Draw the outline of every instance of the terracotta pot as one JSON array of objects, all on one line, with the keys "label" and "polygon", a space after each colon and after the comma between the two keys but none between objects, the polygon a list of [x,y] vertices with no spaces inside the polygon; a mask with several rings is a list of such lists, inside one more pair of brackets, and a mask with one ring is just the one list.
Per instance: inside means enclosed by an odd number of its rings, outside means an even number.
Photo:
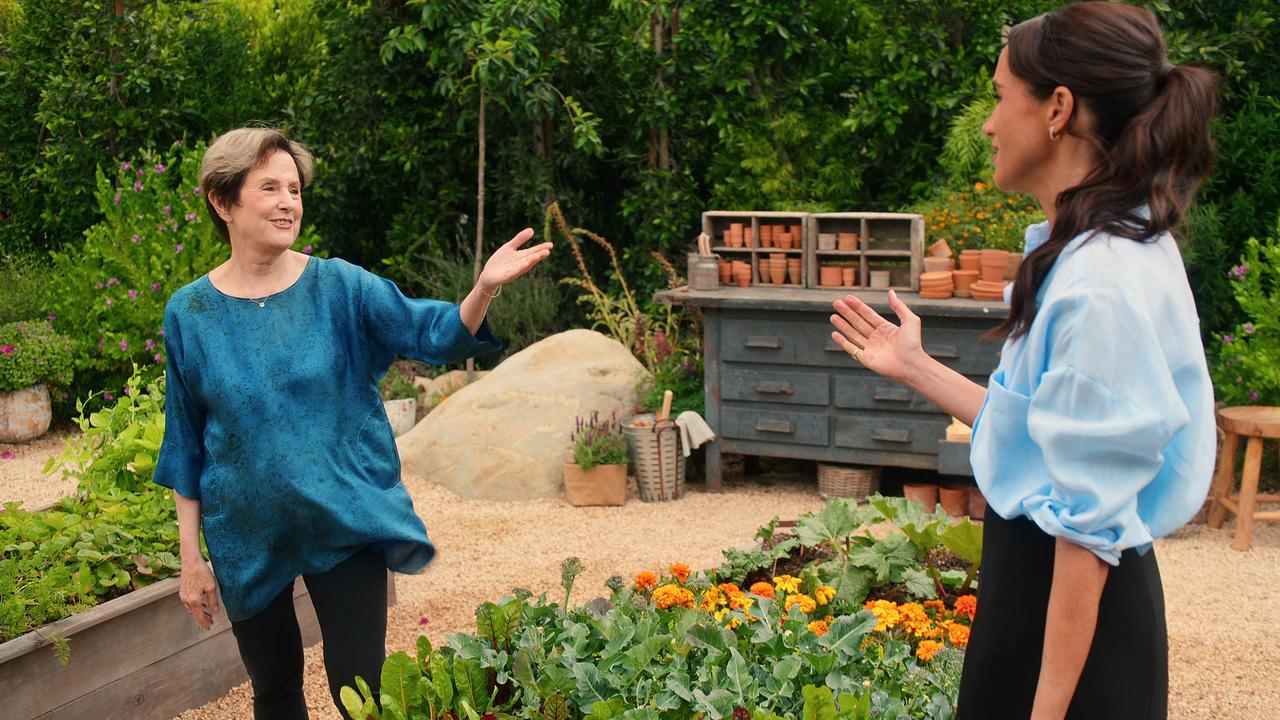
[{"label": "terracotta pot", "polygon": [[961,270],[969,270],[980,271],[982,266],[980,251],[963,251],[959,259],[959,265]]},{"label": "terracotta pot", "polygon": [[904,483],[903,488],[904,496],[909,500],[922,506],[926,513],[933,513],[938,500],[938,485],[934,483]]},{"label": "terracotta pot", "polygon": [[984,495],[978,487],[975,485],[968,488],[968,515],[974,519],[979,520],[984,519],[987,507],[987,503]]},{"label": "terracotta pot", "polygon": [[727,261],[720,261],[717,266],[718,275],[721,285],[728,285],[732,276],[732,264]]},{"label": "terracotta pot", "polygon": [[1005,268],[1003,279],[1008,281],[1012,281],[1016,279],[1016,275],[1023,257],[1023,253],[1015,253],[1011,252],[1008,256],[1008,262]]},{"label": "terracotta pot", "polygon": [[786,269],[785,266],[780,267],[776,264],[771,264],[769,270],[772,283],[779,286],[785,282]]},{"label": "terracotta pot", "polygon": [[729,230],[729,234],[730,246],[734,247],[738,247],[742,246],[744,238],[744,223],[730,223]]},{"label": "terracotta pot", "polygon": [[847,287],[853,287],[855,284],[855,275],[856,271],[855,268],[847,267],[843,267],[841,270],[841,276],[842,284]]},{"label": "terracotta pot", "polygon": [[940,239],[930,245],[927,251],[927,255],[935,257],[940,257],[951,258],[953,254],[951,248],[945,239]]},{"label": "terracotta pot", "polygon": [[933,272],[950,271],[953,267],[952,259],[949,256],[945,257],[927,256],[923,258],[923,264],[925,272]]},{"label": "terracotta pot", "polygon": [[746,247],[753,247],[753,229],[747,226],[744,230],[744,240],[743,245]]},{"label": "terracotta pot", "polygon": [[944,485],[939,488],[940,501],[947,515],[953,519],[958,519],[968,514],[969,491],[967,486],[950,486]]},{"label": "terracotta pot", "polygon": [[773,225],[763,224],[760,227],[760,239],[762,244],[767,243],[772,243],[774,239]]},{"label": "terracotta pot", "polygon": [[840,232],[837,236],[837,249],[843,251],[850,251],[857,250],[859,237],[857,233]]},{"label": "terracotta pot", "polygon": [[567,462],[564,466],[565,499],[573,506],[619,506],[625,503],[627,491],[627,465],[601,465],[585,471],[575,463]]},{"label": "terracotta pot", "polygon": [[828,287],[836,287],[840,286],[842,279],[841,268],[837,266],[822,266],[820,269],[820,285]]},{"label": "terracotta pot", "polygon": [[42,384],[9,393],[0,393],[0,442],[14,443],[27,441],[40,437],[48,431],[51,421],[51,409],[49,393],[46,386]]},{"label": "terracotta pot", "polygon": [[787,270],[789,282],[792,284],[800,284],[801,280],[801,268],[798,260],[794,265],[789,263]]},{"label": "terracotta pot", "polygon": [[785,233],[776,239],[776,243],[779,248],[786,249],[790,249],[793,244],[793,240],[790,234]]}]

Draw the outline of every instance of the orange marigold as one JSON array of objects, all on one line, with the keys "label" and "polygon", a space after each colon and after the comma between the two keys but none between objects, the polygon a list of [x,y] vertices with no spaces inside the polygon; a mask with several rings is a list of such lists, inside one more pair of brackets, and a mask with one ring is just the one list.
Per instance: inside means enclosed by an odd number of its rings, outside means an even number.
[{"label": "orange marigold", "polygon": [[654,573],[647,571],[642,571],[635,576],[634,583],[635,590],[646,591],[653,589],[657,585],[658,579]]},{"label": "orange marigold", "polygon": [[975,595],[965,595],[958,597],[955,603],[954,610],[957,615],[962,615],[967,617],[972,621],[976,613],[977,599]]},{"label": "orange marigold", "polygon": [[772,599],[776,596],[772,585],[766,582],[761,581],[750,585],[749,592],[756,595]]},{"label": "orange marigold", "polygon": [[655,605],[659,609],[668,609],[672,607],[694,608],[695,599],[692,592],[685,588],[672,584],[666,584],[656,588],[652,595]]},{"label": "orange marigold", "polygon": [[948,628],[948,639],[952,645],[962,648],[967,647],[970,635],[970,627],[956,623],[952,623]]},{"label": "orange marigold", "polygon": [[816,635],[820,637],[829,632],[829,624],[826,622],[819,619],[808,624],[808,629]]},{"label": "orange marigold", "polygon": [[931,640],[925,640],[921,642],[916,651],[916,657],[923,661],[931,661],[936,653],[944,647],[942,644]]},{"label": "orange marigold", "polygon": [[901,615],[896,604],[892,602],[884,600],[868,601],[866,608],[872,611],[877,620],[876,632],[882,632],[897,626],[901,620]]},{"label": "orange marigold", "polygon": [[799,605],[800,609],[806,614],[811,613],[816,609],[817,605],[816,601],[807,595],[803,594],[795,594],[787,596],[784,606],[784,610],[788,613],[793,606]]},{"label": "orange marigold", "polygon": [[740,594],[742,591],[735,583],[722,583],[717,586],[718,590],[726,596],[731,596],[735,594]]},{"label": "orange marigold", "polygon": [[689,566],[683,563],[674,563],[669,568],[670,573],[682,584],[686,582],[691,572],[691,570]]},{"label": "orange marigold", "polygon": [[926,600],[922,605],[928,610],[945,611],[946,607],[944,602],[940,600],[935,599],[933,600]]}]

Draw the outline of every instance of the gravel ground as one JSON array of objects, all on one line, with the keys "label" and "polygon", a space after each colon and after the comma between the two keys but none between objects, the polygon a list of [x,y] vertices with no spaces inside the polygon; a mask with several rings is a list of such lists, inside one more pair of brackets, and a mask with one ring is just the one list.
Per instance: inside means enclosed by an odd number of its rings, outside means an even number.
[{"label": "gravel ground", "polygon": [[75,491],[76,483],[72,480],[63,480],[58,477],[44,474],[43,469],[47,461],[60,453],[70,433],[66,431],[52,431],[31,442],[18,444],[0,443],[0,503],[11,501],[21,501],[24,509],[31,510],[45,506]]},{"label": "gravel ground", "polygon": [[[664,504],[630,501],[622,508],[574,508],[559,500],[501,503],[463,499],[436,485],[408,477],[405,481],[440,553],[423,575],[397,577],[398,604],[390,612],[388,650],[410,650],[420,633],[439,645],[449,633],[474,630],[473,608],[518,586],[555,595],[559,593],[559,564],[566,556],[579,555],[587,569],[574,586],[577,601],[607,593],[602,584],[612,574],[628,576],[645,569],[658,570],[677,560],[698,568],[719,564],[723,548],[750,544],[754,530],[774,516],[789,518],[822,507],[813,479],[767,473],[751,480],[728,474],[723,495],[705,494],[697,484],[683,500]],[[1156,544],[1165,589],[1170,647],[1170,718],[1181,719],[1255,720],[1280,717],[1280,689],[1275,682],[1275,668],[1280,666],[1280,630],[1270,612],[1280,604],[1280,525],[1265,522],[1256,526],[1253,550],[1239,553],[1230,548],[1234,522],[1217,531],[1194,523]],[[65,435],[24,446],[4,446],[17,458],[0,461],[0,501],[22,500],[31,508],[72,489],[38,475],[45,459],[56,452]],[[330,703],[319,646],[307,650],[306,692],[312,719],[335,720],[340,717]],[[179,715],[180,720],[241,720],[252,716],[250,690],[245,684],[215,702]]]}]

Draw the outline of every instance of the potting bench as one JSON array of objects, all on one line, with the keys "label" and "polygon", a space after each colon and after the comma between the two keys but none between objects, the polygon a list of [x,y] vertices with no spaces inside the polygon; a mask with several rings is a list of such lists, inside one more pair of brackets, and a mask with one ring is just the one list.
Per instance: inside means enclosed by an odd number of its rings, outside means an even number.
[{"label": "potting bench", "polygon": [[[830,337],[832,302],[848,291],[882,314],[894,320],[885,292],[856,289],[811,289],[753,286],[697,291],[684,287],[656,293],[657,302],[700,308],[703,313],[705,417],[718,439],[706,447],[706,474],[708,490],[720,489],[722,452],[845,463],[931,469],[945,474],[971,475],[967,443],[945,442],[945,430],[951,418],[935,405],[903,385],[873,373],[852,360]],[[900,296],[922,320],[924,348],[931,356],[983,385],[998,361],[999,342],[979,342],[980,336],[999,324],[1008,312],[1005,304],[967,299],[927,300],[905,291]]]}]

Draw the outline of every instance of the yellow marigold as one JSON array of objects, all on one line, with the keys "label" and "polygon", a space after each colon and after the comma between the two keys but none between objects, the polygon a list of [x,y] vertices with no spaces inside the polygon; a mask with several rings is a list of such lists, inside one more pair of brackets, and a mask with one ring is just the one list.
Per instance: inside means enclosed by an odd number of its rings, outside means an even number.
[{"label": "yellow marigold", "polygon": [[683,563],[674,563],[669,568],[670,573],[682,584],[686,582],[691,572],[691,570],[689,566]]},{"label": "yellow marigold", "polygon": [[677,607],[693,608],[695,600],[692,592],[685,588],[672,584],[666,584],[656,588],[652,596],[657,609],[668,609],[672,607]]},{"label": "yellow marigold", "polygon": [[717,622],[723,622],[725,617],[730,613],[730,608],[723,608],[714,612],[714,617]]},{"label": "yellow marigold", "polygon": [[930,640],[925,640],[921,642],[916,651],[916,656],[923,661],[931,661],[936,653],[943,648],[943,644]]},{"label": "yellow marigold", "polygon": [[636,590],[643,591],[649,591],[657,585],[658,578],[654,573],[647,571],[643,571],[636,575],[634,581],[634,586]]},{"label": "yellow marigold", "polygon": [[814,597],[819,605],[825,605],[835,598],[837,592],[833,587],[823,584],[818,586],[814,593]]},{"label": "yellow marigold", "polygon": [[753,584],[749,589],[750,593],[763,597],[773,599],[775,595],[773,586],[766,582],[761,581]]},{"label": "yellow marigold", "polygon": [[775,576],[773,580],[776,591],[790,593],[798,593],[800,589],[800,579],[789,575]]},{"label": "yellow marigold", "polygon": [[798,605],[802,611],[807,614],[813,612],[817,606],[816,600],[804,594],[794,594],[788,596],[784,605],[784,610],[789,612],[792,607]]},{"label": "yellow marigold", "polygon": [[970,635],[970,627],[956,623],[952,623],[948,629],[948,639],[952,645],[962,648],[967,647]]},{"label": "yellow marigold", "polygon": [[883,600],[870,601],[867,609],[871,610],[877,619],[876,632],[882,632],[895,627],[901,622],[901,615],[895,603]]},{"label": "yellow marigold", "polygon": [[754,604],[755,600],[740,592],[729,596],[729,606],[736,610],[749,611]]},{"label": "yellow marigold", "polygon": [[829,632],[829,626],[827,622],[821,620],[817,620],[808,624],[808,629],[816,635],[820,637]]},{"label": "yellow marigold", "polygon": [[955,615],[962,615],[967,617],[972,621],[976,613],[977,599],[975,595],[964,595],[957,598],[954,608]]},{"label": "yellow marigold", "polygon": [[716,588],[712,588],[702,593],[701,608],[705,611],[710,612],[715,610],[717,606],[721,604],[721,594]]}]

